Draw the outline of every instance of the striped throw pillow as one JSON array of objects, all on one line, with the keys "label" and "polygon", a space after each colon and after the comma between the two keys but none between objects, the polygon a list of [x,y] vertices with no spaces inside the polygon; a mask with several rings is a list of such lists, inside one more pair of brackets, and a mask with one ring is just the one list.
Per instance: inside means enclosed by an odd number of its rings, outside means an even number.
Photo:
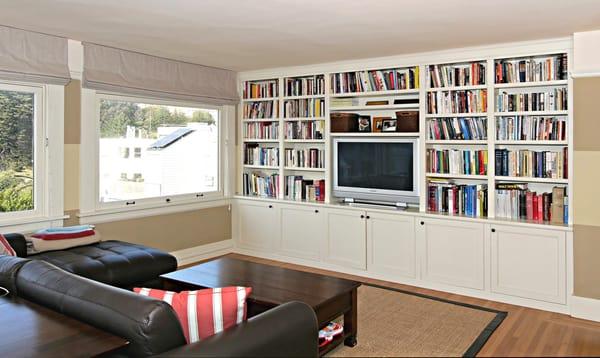
[{"label": "striped throw pillow", "polygon": [[16,253],[5,237],[1,234],[0,235],[0,255],[2,254],[10,256],[17,256]]},{"label": "striped throw pillow", "polygon": [[162,300],[170,304],[174,309],[182,326],[187,343],[194,343],[238,324],[246,320],[247,308],[246,299],[253,289],[246,287],[232,286],[228,287],[190,291],[183,291],[179,293],[154,289],[142,288],[134,288],[134,291],[140,294]]}]

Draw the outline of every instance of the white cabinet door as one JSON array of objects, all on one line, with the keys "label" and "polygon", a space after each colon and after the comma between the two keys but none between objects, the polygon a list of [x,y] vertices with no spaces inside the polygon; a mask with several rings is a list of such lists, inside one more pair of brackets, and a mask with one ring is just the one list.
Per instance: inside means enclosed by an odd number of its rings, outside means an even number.
[{"label": "white cabinet door", "polygon": [[392,214],[387,214],[375,212],[367,212],[367,255],[368,259],[367,266],[368,271],[370,272],[394,276],[398,275],[411,278],[415,278],[415,258],[416,254],[414,218],[410,216],[404,216]]},{"label": "white cabinet door", "polygon": [[289,205],[283,205],[280,212],[281,218],[281,253],[285,255],[301,258],[315,260],[320,260],[320,249],[325,241],[327,227],[325,214],[321,208],[309,206]]},{"label": "white cabinet door", "polygon": [[484,224],[466,222],[462,221],[424,218],[417,218],[417,236],[420,248],[422,278],[427,281],[435,282],[476,289],[484,289]]},{"label": "white cabinet door", "polygon": [[274,203],[255,201],[239,201],[235,207],[235,216],[237,243],[240,247],[250,249],[267,250],[270,252],[276,251],[278,248],[280,230],[279,229],[279,208]]},{"label": "white cabinet door", "polygon": [[566,238],[564,232],[549,230],[507,226],[501,225],[491,225],[491,290],[494,292],[535,299],[562,304],[566,303]]},{"label": "white cabinet door", "polygon": [[364,211],[336,209],[326,209],[327,221],[327,235],[326,246],[324,249],[324,260],[331,263],[350,268],[366,270],[366,239],[365,230],[366,215]]}]

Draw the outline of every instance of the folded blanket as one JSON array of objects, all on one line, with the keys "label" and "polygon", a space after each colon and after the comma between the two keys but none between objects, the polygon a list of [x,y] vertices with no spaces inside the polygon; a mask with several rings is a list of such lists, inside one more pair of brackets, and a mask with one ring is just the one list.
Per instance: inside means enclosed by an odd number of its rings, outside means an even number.
[{"label": "folded blanket", "polygon": [[31,237],[26,237],[28,244],[28,254],[34,254],[49,251],[62,250],[78,246],[83,246],[93,244],[101,241],[100,234],[97,233],[94,235],[81,238],[77,238],[65,240],[47,240]]},{"label": "folded blanket", "polygon": [[76,225],[78,226],[58,227],[53,227],[40,230],[35,233],[37,234],[61,233],[83,232],[82,231],[94,230],[94,225]]},{"label": "folded blanket", "polygon": [[87,230],[85,231],[76,232],[60,233],[35,233],[31,237],[46,240],[55,240],[74,239],[86,237],[95,235],[95,230]]}]

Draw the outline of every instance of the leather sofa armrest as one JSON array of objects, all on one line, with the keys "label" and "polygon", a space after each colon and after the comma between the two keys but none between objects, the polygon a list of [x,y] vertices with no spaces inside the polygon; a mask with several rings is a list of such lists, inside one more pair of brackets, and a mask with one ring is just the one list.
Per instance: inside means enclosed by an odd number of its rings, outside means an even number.
[{"label": "leather sofa armrest", "polygon": [[27,257],[27,245],[25,237],[21,234],[16,233],[13,233],[9,234],[4,234],[4,236],[16,253],[18,257]]},{"label": "leather sofa armrest", "polygon": [[301,302],[290,302],[267,311],[223,332],[217,334],[197,343],[185,345],[159,355],[163,357],[202,357],[211,356],[244,357],[318,357],[318,326],[316,316],[311,307]]}]

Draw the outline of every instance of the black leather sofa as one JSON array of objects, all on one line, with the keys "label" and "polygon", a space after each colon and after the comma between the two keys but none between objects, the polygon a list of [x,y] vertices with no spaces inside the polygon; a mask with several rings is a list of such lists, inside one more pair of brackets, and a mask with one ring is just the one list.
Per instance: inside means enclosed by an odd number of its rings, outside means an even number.
[{"label": "black leather sofa", "polygon": [[129,344],[119,352],[113,352],[117,356],[140,357],[156,355],[174,357],[226,356],[235,357],[314,357],[318,356],[317,321],[314,312],[308,305],[298,302],[287,303],[256,316],[237,326],[197,343],[186,345],[182,329],[171,306],[164,302],[140,295],[69,273],[47,262],[0,255],[0,286],[6,287],[11,293],[84,322],[128,340]]},{"label": "black leather sofa", "polygon": [[64,270],[96,281],[123,288],[140,287],[160,287],[159,275],[177,270],[177,261],[175,257],[163,251],[140,245],[119,241],[112,240],[63,250],[50,251],[28,256],[25,237],[20,234],[4,234],[5,237],[19,257],[48,262]]}]

